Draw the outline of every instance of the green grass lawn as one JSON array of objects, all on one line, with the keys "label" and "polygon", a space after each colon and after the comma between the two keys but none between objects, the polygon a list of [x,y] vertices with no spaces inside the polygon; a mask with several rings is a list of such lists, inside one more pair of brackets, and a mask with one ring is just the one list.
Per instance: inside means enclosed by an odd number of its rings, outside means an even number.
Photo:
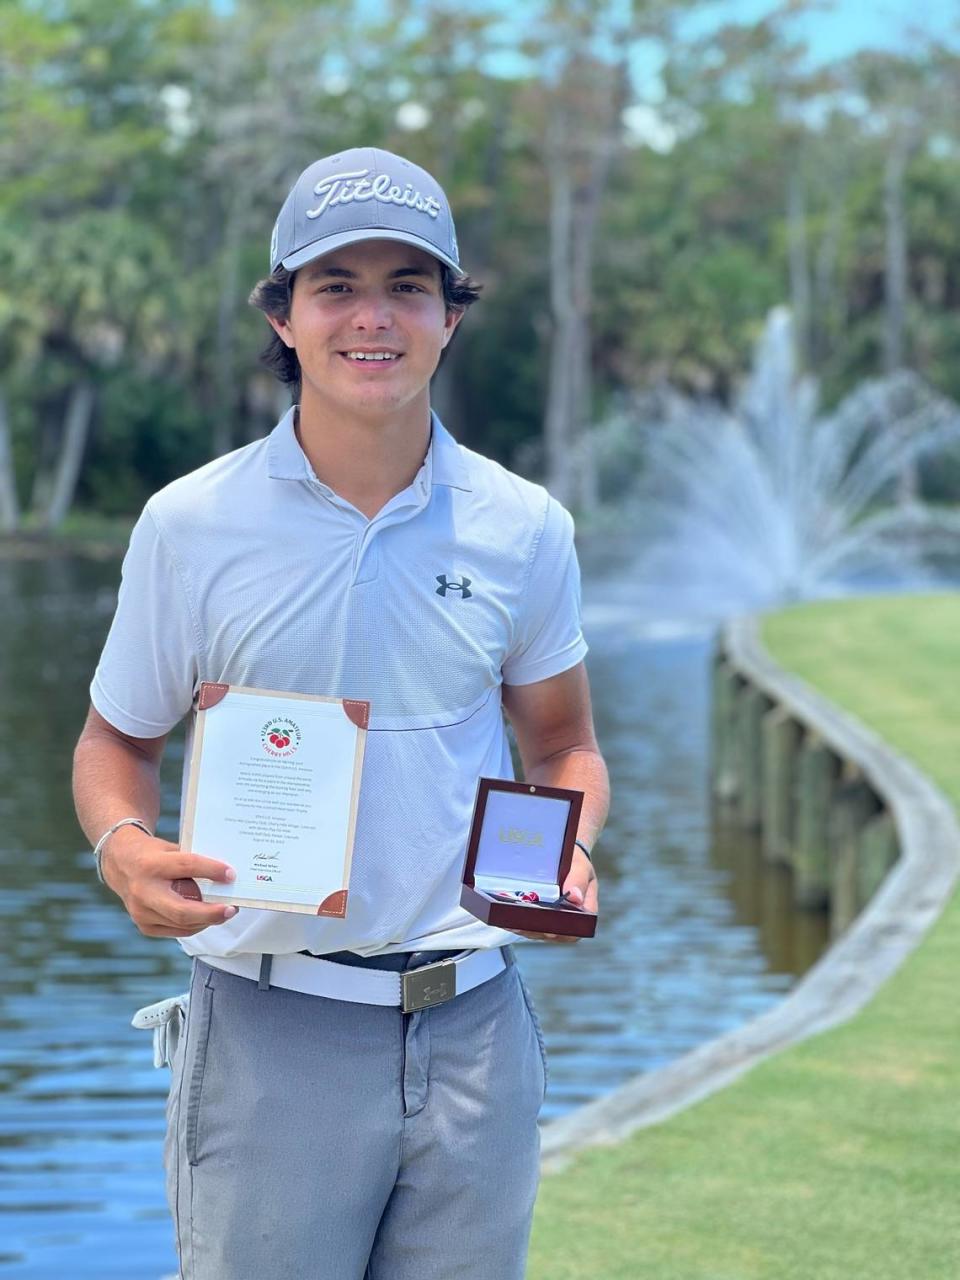
[{"label": "green grass lawn", "polygon": [[[957,1280],[960,1275],[960,910],[956,896],[923,944],[856,1019],[771,1059],[719,1094],[617,1146],[583,1152],[565,1172],[543,1178],[534,1224],[528,1280],[621,1280]],[[878,731],[919,764],[960,806],[960,679],[960,595],[836,601],[793,609],[766,619],[763,638],[775,658]]]}]

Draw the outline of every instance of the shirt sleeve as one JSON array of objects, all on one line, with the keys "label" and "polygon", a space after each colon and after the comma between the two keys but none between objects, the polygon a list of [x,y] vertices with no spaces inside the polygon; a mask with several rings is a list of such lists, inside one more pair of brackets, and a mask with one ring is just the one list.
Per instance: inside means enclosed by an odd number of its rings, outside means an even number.
[{"label": "shirt sleeve", "polygon": [[582,660],[589,650],[581,630],[581,594],[580,571],[574,543],[574,521],[568,511],[550,496],[540,537],[536,544],[512,644],[502,665],[503,682],[512,685],[522,685],[542,680],[565,671]]},{"label": "shirt sleeve", "polygon": [[148,504],[135,526],[123,563],[116,611],[90,689],[91,702],[100,715],[121,732],[137,737],[160,737],[174,727],[190,710],[199,680],[201,645],[200,633],[181,569],[162,537]]}]

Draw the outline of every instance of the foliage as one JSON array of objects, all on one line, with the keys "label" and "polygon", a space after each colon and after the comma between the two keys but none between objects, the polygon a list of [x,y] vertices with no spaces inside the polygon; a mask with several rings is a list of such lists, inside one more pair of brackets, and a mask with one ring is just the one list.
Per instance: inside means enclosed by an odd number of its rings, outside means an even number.
[{"label": "foliage", "polygon": [[[461,439],[508,462],[536,456],[550,349],[548,232],[550,216],[544,140],[554,67],[545,33],[585,21],[592,3],[530,5],[505,23],[495,8],[465,11],[448,0],[370,8],[349,0],[277,0],[267,22],[254,0],[217,5],[191,0],[22,0],[0,5],[0,389],[6,403],[22,506],[43,488],[62,448],[70,390],[81,379],[96,387],[95,409],[78,490],[80,503],[108,511],[134,510],[146,494],[197,462],[269,430],[276,413],[256,361],[266,328],[244,299],[265,266],[269,229],[289,182],[317,154],[368,141],[404,152],[439,175],[456,209],[464,262],[487,287],[458,341],[444,389],[444,411]],[[647,0],[634,6],[633,39],[661,42],[665,60],[658,78],[631,86],[635,102],[659,125],[659,142],[626,125],[600,215],[592,296],[594,417],[613,400],[666,380],[691,394],[732,402],[764,314],[789,294],[797,225],[787,217],[787,188],[801,174],[811,299],[811,364],[828,406],[882,367],[885,291],[884,167],[895,130],[912,130],[904,182],[909,240],[905,362],[944,394],[960,398],[960,227],[952,214],[960,196],[960,157],[946,110],[959,61],[945,45],[810,72],[779,15],[697,41],[667,35],[690,7],[684,0]],[[954,502],[960,492],[960,461],[923,473],[930,494]],[[600,75],[617,53],[599,43],[591,55]]]}]

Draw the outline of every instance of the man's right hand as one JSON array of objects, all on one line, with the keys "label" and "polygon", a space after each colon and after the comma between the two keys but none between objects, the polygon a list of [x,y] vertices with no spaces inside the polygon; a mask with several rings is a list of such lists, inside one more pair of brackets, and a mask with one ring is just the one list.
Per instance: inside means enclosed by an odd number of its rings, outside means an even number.
[{"label": "man's right hand", "polygon": [[121,899],[134,924],[146,936],[169,937],[191,936],[210,926],[222,923],[237,913],[236,906],[201,902],[193,876],[226,883],[235,879],[235,873],[229,865],[214,859],[181,851],[178,845],[146,834],[129,824],[111,835],[104,848],[101,865],[104,881]]}]

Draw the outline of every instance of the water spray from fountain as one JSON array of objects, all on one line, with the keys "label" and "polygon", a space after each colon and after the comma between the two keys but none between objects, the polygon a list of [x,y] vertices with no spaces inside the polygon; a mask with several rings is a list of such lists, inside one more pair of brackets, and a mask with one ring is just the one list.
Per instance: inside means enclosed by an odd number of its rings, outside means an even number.
[{"label": "water spray from fountain", "polygon": [[660,396],[660,413],[632,429],[639,450],[640,478],[621,506],[621,517],[638,538],[640,591],[647,609],[655,599],[658,613],[714,619],[803,599],[943,585],[936,557],[960,557],[960,515],[919,502],[894,504],[895,480],[905,467],[960,443],[960,408],[908,371],[863,383],[831,413],[817,417],[817,383],[797,370],[790,312],[781,306],[771,312],[756,351],[754,366],[733,410],[690,399],[672,390]]}]

